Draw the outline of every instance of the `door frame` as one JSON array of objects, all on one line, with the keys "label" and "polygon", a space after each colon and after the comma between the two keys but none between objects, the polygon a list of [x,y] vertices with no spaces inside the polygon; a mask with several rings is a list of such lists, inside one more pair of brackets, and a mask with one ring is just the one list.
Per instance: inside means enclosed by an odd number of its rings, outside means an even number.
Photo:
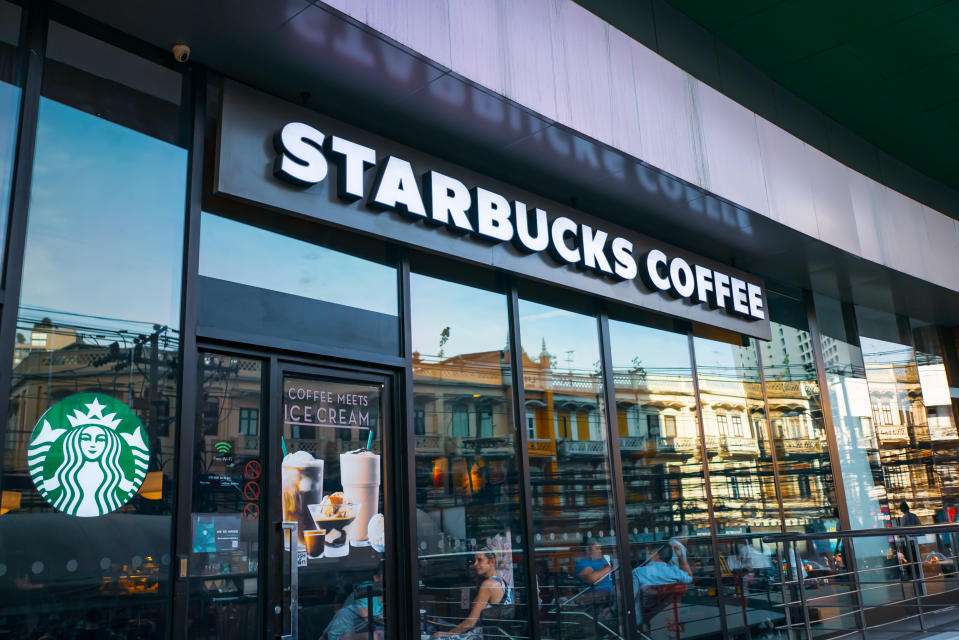
[{"label": "door frame", "polygon": [[[267,420],[263,421],[260,436],[261,455],[265,461],[263,493],[267,498],[261,519],[258,587],[261,639],[274,640],[282,634],[284,611],[278,616],[273,608],[281,599],[283,558],[282,509],[280,500],[270,498],[278,488],[274,484],[283,458],[274,429],[283,429],[281,393],[284,373],[383,385],[383,418],[390,426],[383,431],[383,512],[387,526],[386,536],[388,548],[384,565],[384,584],[398,586],[384,590],[384,617],[386,638],[398,638],[412,635],[415,622],[415,591],[403,587],[411,582],[410,568],[415,571],[415,564],[408,560],[416,555],[415,506],[408,501],[414,495],[415,471],[408,462],[413,446],[407,417],[405,391],[408,374],[406,367],[344,360],[320,355],[285,352],[249,344],[242,345],[198,338],[196,349],[197,362],[204,352],[260,360],[265,366],[263,378],[263,410]],[[191,501],[182,501],[177,510],[177,518],[189,520],[192,509]],[[198,396],[201,390],[198,384],[193,392]]]}]

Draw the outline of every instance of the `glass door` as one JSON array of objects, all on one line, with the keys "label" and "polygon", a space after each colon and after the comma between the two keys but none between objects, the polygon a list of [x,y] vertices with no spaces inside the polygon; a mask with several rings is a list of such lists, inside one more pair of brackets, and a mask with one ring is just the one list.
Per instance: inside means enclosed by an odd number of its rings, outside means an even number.
[{"label": "glass door", "polygon": [[271,430],[271,458],[269,498],[273,520],[270,549],[274,567],[278,567],[279,582],[274,589],[274,613],[281,614],[276,634],[291,639],[325,637],[329,640],[382,639],[385,635],[384,587],[387,531],[384,504],[384,437],[388,432],[387,377],[339,372],[282,364],[273,384],[275,428]]}]

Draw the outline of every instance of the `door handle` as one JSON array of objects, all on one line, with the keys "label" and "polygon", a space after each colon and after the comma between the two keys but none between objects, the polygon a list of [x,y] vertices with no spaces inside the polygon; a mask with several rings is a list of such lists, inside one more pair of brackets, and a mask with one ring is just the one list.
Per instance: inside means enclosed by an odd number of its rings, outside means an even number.
[{"label": "door handle", "polygon": [[285,521],[280,523],[281,530],[290,532],[290,594],[289,607],[290,617],[289,634],[280,636],[280,640],[298,640],[298,618],[297,614],[298,602],[298,577],[297,556],[298,534],[298,523]]}]

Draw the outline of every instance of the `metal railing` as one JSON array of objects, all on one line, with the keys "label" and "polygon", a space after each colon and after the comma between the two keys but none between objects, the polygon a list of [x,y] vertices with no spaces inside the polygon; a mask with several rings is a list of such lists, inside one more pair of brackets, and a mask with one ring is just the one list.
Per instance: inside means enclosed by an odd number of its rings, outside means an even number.
[{"label": "metal railing", "polygon": [[818,638],[867,637],[878,632],[901,635],[931,631],[959,630],[959,559],[954,550],[959,549],[959,525],[923,526],[763,536],[762,541],[775,547],[780,571],[777,585],[782,593],[782,606],[785,622],[776,628],[791,638]]}]

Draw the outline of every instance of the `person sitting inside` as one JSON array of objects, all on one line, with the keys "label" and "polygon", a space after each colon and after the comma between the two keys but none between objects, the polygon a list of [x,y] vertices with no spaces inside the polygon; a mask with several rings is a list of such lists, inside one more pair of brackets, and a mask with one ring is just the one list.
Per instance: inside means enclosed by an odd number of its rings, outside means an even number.
[{"label": "person sitting inside", "polygon": [[900,509],[903,514],[901,521],[901,526],[905,527],[914,526],[921,526],[921,523],[917,515],[911,512],[910,508],[907,502],[903,501],[900,504]]},{"label": "person sitting inside", "polygon": [[497,572],[496,563],[496,554],[492,549],[485,547],[475,554],[473,568],[477,575],[483,579],[477,596],[473,603],[468,617],[449,631],[432,633],[432,638],[447,637],[468,638],[479,635],[475,628],[484,610],[499,606],[513,605],[514,601],[512,589]]},{"label": "person sitting inside", "polygon": [[[637,614],[637,621],[640,625],[648,623],[652,617],[668,604],[674,596],[669,590],[659,588],[663,585],[676,584],[688,584],[692,582],[692,571],[686,558],[675,552],[672,542],[648,551],[646,562],[634,569],[632,573],[633,591]],[[678,567],[670,563],[674,556],[680,556]]]},{"label": "person sitting inside", "polygon": [[611,574],[613,569],[603,555],[600,542],[588,538],[585,542],[585,556],[578,560],[573,571],[575,577],[590,587],[590,592],[607,596],[611,596],[613,589]]},{"label": "person sitting inside", "polygon": [[[356,597],[357,589],[350,593],[327,626],[324,632],[326,640],[344,640],[355,637],[368,638],[367,624],[374,624],[374,620],[382,616],[383,610],[382,587],[382,573],[383,565],[381,561],[379,569],[372,577],[372,586],[367,590],[361,585],[358,589],[360,597]],[[373,594],[372,598],[366,597],[369,592]],[[383,636],[382,632],[378,630],[378,635]]]}]

